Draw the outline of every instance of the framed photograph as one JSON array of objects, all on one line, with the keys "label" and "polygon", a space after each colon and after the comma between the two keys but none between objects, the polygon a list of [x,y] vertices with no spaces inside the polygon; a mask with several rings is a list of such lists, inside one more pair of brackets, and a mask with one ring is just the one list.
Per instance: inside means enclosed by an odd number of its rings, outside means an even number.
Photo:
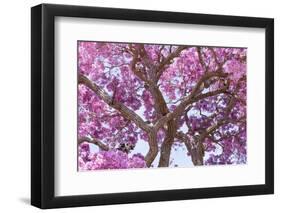
[{"label": "framed photograph", "polygon": [[31,8],[31,79],[32,110],[31,171],[31,204],[40,208],[51,208],[145,202],[267,194],[273,194],[274,187],[274,20],[269,18],[246,17],[140,10],[43,4]]}]

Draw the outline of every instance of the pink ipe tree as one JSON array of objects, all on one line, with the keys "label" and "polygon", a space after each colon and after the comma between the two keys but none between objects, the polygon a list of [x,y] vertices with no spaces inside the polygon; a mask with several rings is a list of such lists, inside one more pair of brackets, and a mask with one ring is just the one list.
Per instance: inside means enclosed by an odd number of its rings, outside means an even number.
[{"label": "pink ipe tree", "polygon": [[78,171],[106,169],[117,169],[163,167],[176,167],[175,161],[180,153],[191,166],[237,164],[243,164],[247,162],[246,141],[246,48],[211,47],[180,45],[146,44],[78,41]]}]

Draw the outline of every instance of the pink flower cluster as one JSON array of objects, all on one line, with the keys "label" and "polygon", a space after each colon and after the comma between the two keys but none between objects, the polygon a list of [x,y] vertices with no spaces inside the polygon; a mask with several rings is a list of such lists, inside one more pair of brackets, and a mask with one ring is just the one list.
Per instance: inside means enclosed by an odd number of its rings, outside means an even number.
[{"label": "pink flower cluster", "polygon": [[138,168],[145,168],[146,166],[146,162],[145,164],[144,157],[140,154],[135,154],[130,157],[128,154],[118,150],[102,151],[97,152],[95,153],[91,153],[90,151],[90,147],[88,143],[83,143],[79,145],[79,154],[78,158],[79,164],[79,171],[97,170],[106,169],[117,169]]}]

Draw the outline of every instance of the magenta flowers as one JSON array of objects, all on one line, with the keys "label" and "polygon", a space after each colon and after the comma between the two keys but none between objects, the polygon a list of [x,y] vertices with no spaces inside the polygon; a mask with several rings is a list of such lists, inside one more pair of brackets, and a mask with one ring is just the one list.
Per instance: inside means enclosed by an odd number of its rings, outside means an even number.
[{"label": "magenta flowers", "polygon": [[246,70],[247,48],[207,47],[176,45],[134,44],[78,41],[78,162],[79,171],[103,169],[120,169],[135,168],[191,166],[226,164],[245,164],[247,159],[246,144]]}]

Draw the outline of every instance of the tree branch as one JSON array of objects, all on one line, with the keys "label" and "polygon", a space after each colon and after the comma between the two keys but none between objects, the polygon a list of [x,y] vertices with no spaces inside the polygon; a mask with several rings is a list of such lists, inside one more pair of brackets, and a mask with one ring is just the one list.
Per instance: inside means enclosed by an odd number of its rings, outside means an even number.
[{"label": "tree branch", "polygon": [[123,116],[127,119],[132,121],[140,128],[146,132],[150,132],[151,131],[151,127],[144,122],[142,118],[133,111],[127,107],[122,103],[112,99],[109,94],[106,93],[106,92],[93,82],[92,82],[85,76],[80,74],[79,77],[79,84],[82,84],[86,86],[94,92],[97,96],[111,107],[115,109],[120,112],[122,116]]},{"label": "tree branch", "polygon": [[219,94],[224,93],[226,90],[226,88],[223,88],[221,89],[203,94],[190,99],[187,99],[179,105],[178,105],[174,111],[169,113],[165,116],[161,118],[156,122],[155,127],[156,130],[160,129],[165,123],[172,119],[173,119],[178,116],[184,111],[187,106],[202,99],[209,97],[215,96]]},{"label": "tree branch", "polygon": [[92,139],[88,137],[82,137],[78,139],[78,145],[84,142],[86,142],[97,145],[99,148],[105,151],[108,151],[109,149],[109,147],[108,146],[104,144],[100,141],[99,140],[94,138]]},{"label": "tree branch", "polygon": [[156,69],[157,76],[157,80],[159,79],[164,71],[165,66],[170,65],[173,61],[173,59],[179,56],[181,52],[187,48],[187,46],[179,46],[175,51],[171,53],[164,59],[163,60],[158,66]]},{"label": "tree branch", "polygon": [[145,82],[146,81],[146,77],[140,70],[136,68],[137,60],[138,60],[138,56],[136,52],[133,52],[133,58],[130,64],[130,67],[134,74],[138,77],[143,81]]},{"label": "tree branch", "polygon": [[[233,122],[233,120],[229,118],[228,117],[228,116],[231,111],[231,110],[235,104],[235,101],[238,99],[235,97],[235,93],[240,89],[240,84],[244,79],[244,77],[243,77],[239,79],[237,87],[235,89],[234,94],[232,94],[232,95],[225,109],[224,108],[225,114],[225,118],[222,119],[215,124],[211,126],[205,131],[204,131],[202,135],[200,135],[200,139],[201,141],[206,137],[217,129],[222,126],[226,123],[229,122]],[[237,121],[234,122],[240,122],[246,119],[245,115],[244,117],[243,117]]]},{"label": "tree branch", "polygon": [[191,158],[192,161],[195,166],[203,165],[203,161],[204,149],[203,145],[200,143],[199,145],[200,149],[197,147],[191,144],[190,140],[188,138],[183,132],[179,131],[178,131],[176,135],[176,139],[177,138],[182,141],[185,145],[187,149],[190,154]]},{"label": "tree branch", "polygon": [[204,71],[205,72],[209,71],[207,69],[207,68],[206,64],[205,64],[201,54],[201,47],[196,47],[197,55],[198,53],[199,62],[202,67],[202,68]]},{"label": "tree branch", "polygon": [[192,146],[189,139],[188,138],[182,131],[178,131],[175,136],[176,138],[184,143],[189,153],[191,153],[192,147]]}]

